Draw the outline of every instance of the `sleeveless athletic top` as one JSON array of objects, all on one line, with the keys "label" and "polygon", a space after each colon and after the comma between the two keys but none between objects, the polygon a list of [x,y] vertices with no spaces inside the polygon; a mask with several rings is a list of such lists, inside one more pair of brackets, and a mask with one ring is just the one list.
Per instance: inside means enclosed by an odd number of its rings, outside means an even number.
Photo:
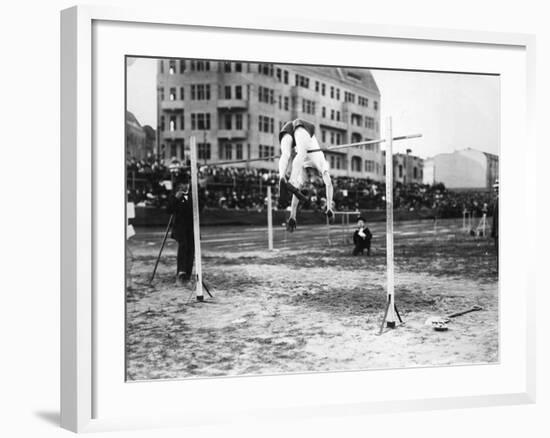
[{"label": "sleeveless athletic top", "polygon": [[299,127],[303,127],[308,133],[312,138],[315,132],[315,128],[314,125],[304,120],[300,119],[295,119],[295,120],[287,122],[283,125],[279,134],[279,142],[285,134],[290,134],[293,139],[293,146],[297,145],[294,138],[294,131]]}]

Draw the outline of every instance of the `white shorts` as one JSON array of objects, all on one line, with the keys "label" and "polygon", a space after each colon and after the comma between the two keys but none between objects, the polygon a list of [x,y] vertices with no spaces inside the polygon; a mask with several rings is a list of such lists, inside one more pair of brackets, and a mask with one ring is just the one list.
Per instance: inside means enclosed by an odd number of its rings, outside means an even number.
[{"label": "white shorts", "polygon": [[[321,174],[326,171],[329,172],[329,165],[322,150],[317,152],[308,153],[304,162],[304,167],[308,167],[316,169]],[[320,147],[315,135],[311,138],[311,142],[307,148],[307,150],[315,149],[319,149]]]}]

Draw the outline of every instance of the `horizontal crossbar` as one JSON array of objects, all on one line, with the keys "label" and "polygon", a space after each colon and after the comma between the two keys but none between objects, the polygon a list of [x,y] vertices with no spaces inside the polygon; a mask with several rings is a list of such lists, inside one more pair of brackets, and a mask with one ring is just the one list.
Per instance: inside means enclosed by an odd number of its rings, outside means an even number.
[{"label": "horizontal crossbar", "polygon": [[[333,146],[326,148],[322,148],[312,149],[308,150],[308,153],[329,151],[334,150],[342,149],[352,147],[356,147],[365,145],[382,143],[388,140],[386,139],[378,139],[374,140],[371,140],[346,144]],[[410,135],[406,135],[395,137],[391,140],[396,141],[417,138],[422,137],[422,134],[412,134]]]},{"label": "horizontal crossbar", "polygon": [[[329,151],[372,144],[382,143],[388,140],[384,139],[377,139],[375,140],[370,140],[359,142],[332,146],[327,148],[323,148],[311,149],[306,152],[310,153]],[[236,164],[253,162],[262,161],[267,161],[280,158],[280,155],[272,155],[274,156],[261,157],[248,159],[234,160],[218,162],[209,163],[203,164],[205,165],[218,166],[232,164]],[[413,134],[409,135],[405,135],[401,136],[393,137],[393,141],[397,141],[422,137],[422,134]]]}]

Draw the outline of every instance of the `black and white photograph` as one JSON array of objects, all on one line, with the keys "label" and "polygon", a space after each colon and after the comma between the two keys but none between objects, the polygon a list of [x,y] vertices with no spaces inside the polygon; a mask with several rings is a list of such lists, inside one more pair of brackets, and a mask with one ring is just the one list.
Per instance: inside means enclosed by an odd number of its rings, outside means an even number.
[{"label": "black and white photograph", "polygon": [[345,66],[281,64],[227,60],[140,57],[126,56],[126,181],[126,255],[125,328],[127,381],[369,370],[499,363],[499,322],[498,219],[500,127],[500,77],[495,74],[402,70]]}]

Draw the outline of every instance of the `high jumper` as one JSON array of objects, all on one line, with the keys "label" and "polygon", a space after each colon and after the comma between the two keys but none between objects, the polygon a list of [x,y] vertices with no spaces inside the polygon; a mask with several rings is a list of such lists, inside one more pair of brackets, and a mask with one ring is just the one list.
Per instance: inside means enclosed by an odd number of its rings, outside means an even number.
[{"label": "high jumper", "polygon": [[[326,190],[326,214],[329,221],[335,216],[332,209],[333,193],[333,188],[329,170],[329,165],[320,147],[316,137],[314,125],[302,119],[295,119],[284,124],[279,134],[281,153],[279,160],[279,179],[280,201],[287,204],[289,191],[292,195],[291,212],[287,224],[287,230],[292,233],[296,227],[296,215],[299,202],[308,200],[300,191],[307,178],[307,168],[316,169],[322,177]],[[296,154],[292,160],[293,149]],[[319,151],[322,153],[310,153]]]}]

